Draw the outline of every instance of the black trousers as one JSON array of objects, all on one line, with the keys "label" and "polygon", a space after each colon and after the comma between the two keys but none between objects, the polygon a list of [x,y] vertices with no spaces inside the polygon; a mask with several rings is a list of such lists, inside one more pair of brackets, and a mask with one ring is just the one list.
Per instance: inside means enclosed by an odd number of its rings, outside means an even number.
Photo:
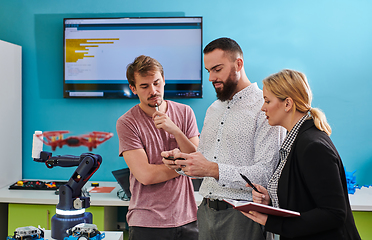
[{"label": "black trousers", "polygon": [[217,203],[213,202],[209,203],[205,200],[203,200],[198,209],[197,215],[198,215],[199,236],[199,240],[266,240],[266,233],[262,225],[258,224],[242,214],[241,212],[230,207],[225,207],[223,203]]},{"label": "black trousers", "polygon": [[198,240],[198,231],[197,220],[188,224],[179,227],[169,228],[157,228],[137,227],[129,227],[129,240]]}]

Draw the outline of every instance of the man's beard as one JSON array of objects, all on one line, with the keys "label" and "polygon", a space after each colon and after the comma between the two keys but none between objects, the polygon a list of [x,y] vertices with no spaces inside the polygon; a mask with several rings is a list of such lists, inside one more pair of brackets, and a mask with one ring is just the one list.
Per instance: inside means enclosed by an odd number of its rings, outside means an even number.
[{"label": "man's beard", "polygon": [[231,68],[231,70],[229,76],[224,83],[220,81],[214,83],[220,83],[223,85],[222,89],[215,89],[217,96],[218,99],[223,102],[230,99],[236,90],[237,85],[239,80],[236,73],[235,72],[234,68]]},{"label": "man's beard", "polygon": [[[149,106],[153,108],[154,108],[157,106],[155,105],[160,106],[162,104],[163,100],[164,99],[160,99],[160,103],[152,104],[148,103],[148,107]],[[150,100],[152,98],[157,97],[161,97],[161,95],[156,95],[156,94],[151,96],[147,99]]]}]

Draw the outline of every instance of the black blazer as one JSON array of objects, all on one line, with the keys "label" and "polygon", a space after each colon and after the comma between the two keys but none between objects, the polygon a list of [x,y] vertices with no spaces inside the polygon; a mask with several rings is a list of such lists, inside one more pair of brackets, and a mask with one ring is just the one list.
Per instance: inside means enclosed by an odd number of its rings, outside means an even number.
[{"label": "black blazer", "polygon": [[307,240],[311,239],[318,240],[324,239],[329,240],[356,239],[360,239],[354,221],[348,197],[346,178],[343,165],[340,157],[336,149],[331,140],[326,133],[319,130],[315,127],[313,120],[306,120],[301,127],[290,152],[278,183],[278,192],[279,204],[281,208],[292,210],[300,212],[301,216],[286,218],[269,215],[265,226],[266,230],[281,235],[280,239],[296,239]]}]

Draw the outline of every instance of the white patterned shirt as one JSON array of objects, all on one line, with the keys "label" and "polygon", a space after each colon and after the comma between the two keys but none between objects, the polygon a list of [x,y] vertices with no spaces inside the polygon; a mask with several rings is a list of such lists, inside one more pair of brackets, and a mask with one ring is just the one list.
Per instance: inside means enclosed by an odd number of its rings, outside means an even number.
[{"label": "white patterned shirt", "polygon": [[286,132],[284,128],[280,127],[273,127],[269,125],[264,114],[261,110],[263,99],[262,92],[258,87],[256,83],[252,84],[234,95],[232,99],[224,102],[217,100],[208,108],[200,138],[198,150],[202,153],[207,160],[217,162],[219,167],[219,181],[211,177],[205,177],[198,192],[205,198],[217,199],[221,200],[225,198],[235,199],[252,200],[251,188],[245,187],[246,183],[239,174],[244,174],[252,183],[256,183],[266,187],[271,176],[278,163],[279,157],[279,149]]}]

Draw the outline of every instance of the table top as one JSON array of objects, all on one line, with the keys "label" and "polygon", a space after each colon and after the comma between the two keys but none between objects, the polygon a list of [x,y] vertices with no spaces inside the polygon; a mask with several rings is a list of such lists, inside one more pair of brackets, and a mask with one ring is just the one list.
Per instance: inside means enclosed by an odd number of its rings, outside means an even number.
[{"label": "table top", "polygon": [[[50,204],[54,205],[58,204],[59,197],[56,195],[54,190],[19,190],[13,189],[9,190],[8,186],[0,189],[0,203],[9,203],[32,204]],[[98,182],[100,187],[115,187],[110,193],[98,193],[90,192],[90,196],[91,206],[129,206],[129,201],[123,201],[117,197],[117,192],[121,189],[120,185],[116,182]],[[200,204],[203,198],[196,192],[195,197],[197,204]],[[84,186],[89,190],[92,182],[89,182]]]},{"label": "table top", "polygon": [[367,187],[363,187],[360,189],[356,189],[355,193],[353,194],[349,194],[349,200],[353,211],[372,211],[372,187],[368,188]]},{"label": "table top", "polygon": [[[0,203],[9,203],[32,204],[50,204],[54,205],[58,204],[58,195],[55,194],[55,191],[49,190],[9,190],[8,186],[0,189]],[[100,187],[115,187],[110,193],[90,193],[91,206],[129,206],[129,201],[123,201],[117,197],[117,192],[121,189],[120,185],[116,182],[98,182]],[[360,189],[356,189],[356,192],[353,194],[349,194],[350,203],[353,211],[372,211],[372,187],[370,188],[363,187]],[[198,205],[202,202],[202,196],[197,192],[195,192],[195,198]],[[91,182],[87,182],[86,186],[88,189],[91,185]]]},{"label": "table top", "polygon": [[[56,195],[54,190],[21,190],[13,189],[9,190],[8,186],[0,189],[0,202],[9,203],[37,204],[58,204],[59,197]],[[123,201],[117,197],[117,191],[121,189],[121,188],[117,182],[99,182],[99,187],[116,187],[109,193],[90,193],[91,206],[128,206],[130,201]],[[87,188],[91,187],[91,182],[89,182],[84,186]]]}]

